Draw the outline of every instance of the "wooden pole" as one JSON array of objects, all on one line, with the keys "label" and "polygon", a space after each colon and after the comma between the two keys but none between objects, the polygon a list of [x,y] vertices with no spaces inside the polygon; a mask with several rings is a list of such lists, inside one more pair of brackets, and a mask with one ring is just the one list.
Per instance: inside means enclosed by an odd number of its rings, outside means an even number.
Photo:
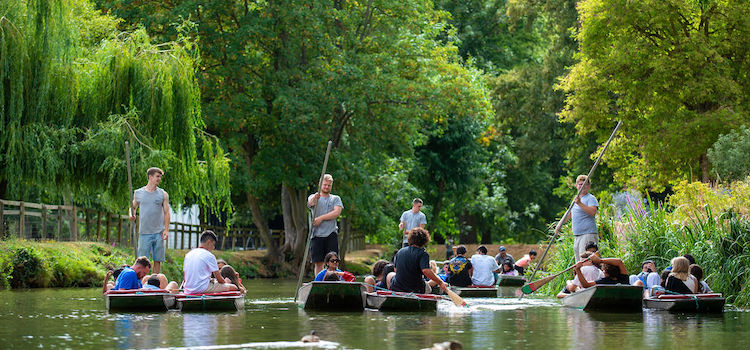
[{"label": "wooden pole", "polygon": [[96,225],[96,241],[100,241],[100,236],[102,217],[103,215],[101,211],[96,211],[97,216]]},{"label": "wooden pole", "polygon": [[26,238],[25,235],[25,208],[24,203],[25,202],[21,201],[19,207],[20,207],[19,212],[19,238]]},{"label": "wooden pole", "polygon": [[58,205],[57,208],[57,223],[56,240],[59,241],[61,240],[62,232],[61,234],[62,228],[62,210],[60,205]]},{"label": "wooden pole", "polygon": [[105,241],[107,243],[109,243],[110,239],[111,221],[111,215],[108,211],[106,214],[106,222]]},{"label": "wooden pole", "polygon": [[46,240],[47,238],[47,210],[46,206],[42,203],[41,210],[42,228],[41,233],[41,237],[42,241]]},{"label": "wooden pole", "polygon": [[[296,302],[298,297],[298,292],[300,288],[302,279],[304,275],[309,250],[313,232],[312,220],[315,214],[317,206],[317,201],[312,210],[312,218],[309,222],[309,233],[302,261],[301,262],[300,271],[298,281],[295,292],[295,297],[294,301]],[[318,193],[320,192],[324,175],[326,170],[331,148],[332,146],[332,141],[329,140],[328,142],[321,174],[318,185]]]},{"label": "wooden pole", "polygon": [[72,237],[72,241],[77,241],[78,239],[78,227],[77,208],[74,204],[72,207],[73,228],[73,232],[70,233]]},{"label": "wooden pole", "polygon": [[[133,192],[131,171],[130,158],[130,153],[129,142],[125,140],[125,148],[126,162],[128,182],[129,191],[128,216],[135,215],[134,210],[132,206],[133,200]],[[131,237],[131,244],[133,245],[134,257],[137,257],[137,238],[135,234],[135,228],[133,224],[133,220],[128,219],[129,225],[129,237]]]}]

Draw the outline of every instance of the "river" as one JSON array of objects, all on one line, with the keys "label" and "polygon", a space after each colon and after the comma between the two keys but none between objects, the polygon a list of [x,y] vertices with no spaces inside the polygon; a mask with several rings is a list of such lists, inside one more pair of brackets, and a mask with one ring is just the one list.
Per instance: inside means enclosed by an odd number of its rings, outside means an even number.
[{"label": "river", "polygon": [[314,348],[327,349],[417,349],[429,347],[434,343],[455,340],[461,342],[465,349],[596,349],[600,348],[667,349],[750,349],[750,312],[729,309],[725,313],[716,315],[676,314],[646,310],[642,313],[630,314],[595,313],[561,307],[557,300],[541,298],[511,299],[467,299],[470,308],[458,308],[448,301],[441,301],[437,312],[423,313],[384,313],[376,311],[349,313],[307,312],[293,304],[293,292],[296,282],[291,280],[246,280],[248,291],[245,310],[233,313],[200,313],[184,314],[173,311],[162,313],[107,313],[100,289],[43,289],[0,291],[0,348],[20,349],[41,348],[123,348],[188,348],[221,349],[257,348],[310,349],[298,340],[314,329],[323,341]]}]

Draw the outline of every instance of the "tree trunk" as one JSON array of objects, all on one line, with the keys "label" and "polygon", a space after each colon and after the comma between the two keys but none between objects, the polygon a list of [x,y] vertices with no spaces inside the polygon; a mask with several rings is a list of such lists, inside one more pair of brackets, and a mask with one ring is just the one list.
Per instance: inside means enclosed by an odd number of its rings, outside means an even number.
[{"label": "tree trunk", "polygon": [[710,182],[709,171],[709,161],[706,154],[702,154],[700,158],[700,165],[702,173],[702,182],[704,183],[708,183]]},{"label": "tree trunk", "polygon": [[248,203],[250,207],[253,219],[253,222],[260,232],[261,238],[267,249],[267,256],[271,262],[279,262],[283,260],[277,245],[274,241],[266,219],[263,215],[258,203],[258,199],[248,193],[246,195]]},{"label": "tree trunk", "polygon": [[[339,257],[342,263],[344,263],[346,254],[348,250],[349,243],[351,239],[351,224],[349,218],[345,217],[340,220],[340,227],[339,231],[340,235],[339,242]],[[344,269],[347,266],[343,265]]]},{"label": "tree trunk", "polygon": [[294,256],[293,262],[295,265],[300,263],[303,256],[309,234],[308,212],[307,203],[307,195],[304,190],[296,190],[283,184],[282,189],[282,210],[285,234],[285,240],[282,252],[292,252]]}]

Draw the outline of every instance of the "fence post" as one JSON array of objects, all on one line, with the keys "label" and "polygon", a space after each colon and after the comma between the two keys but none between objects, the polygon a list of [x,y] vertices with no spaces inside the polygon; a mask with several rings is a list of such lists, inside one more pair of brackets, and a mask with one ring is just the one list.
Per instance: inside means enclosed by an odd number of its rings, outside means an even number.
[{"label": "fence post", "polygon": [[106,214],[106,228],[105,239],[106,243],[109,243],[110,238],[111,220],[112,216],[108,211]]},{"label": "fence post", "polygon": [[117,229],[117,243],[118,245],[122,245],[121,236],[122,238],[122,223],[123,221],[121,216],[119,215],[117,215],[117,220],[118,224]]},{"label": "fence post", "polygon": [[72,207],[72,216],[73,224],[72,228],[73,228],[72,232],[70,232],[72,239],[72,241],[77,241],[78,239],[78,223],[77,212],[77,208],[74,204]]},{"label": "fence post", "polygon": [[42,241],[46,240],[47,238],[47,220],[46,222],[47,216],[47,209],[46,207],[43,203],[41,207],[42,228],[41,233],[41,237]]},{"label": "fence post", "polygon": [[57,225],[56,236],[56,240],[59,241],[61,240],[62,222],[62,210],[60,205],[58,205],[57,208]]},{"label": "fence post", "polygon": [[2,239],[4,237],[5,233],[4,214],[4,201],[0,200],[0,239]]},{"label": "fence post", "polygon": [[20,203],[19,217],[20,215],[19,224],[19,238],[26,238],[25,235],[25,208],[24,203],[22,200]]},{"label": "fence post", "polygon": [[102,212],[100,211],[96,211],[97,216],[96,227],[96,240],[97,242],[100,241],[101,222],[102,220]]}]

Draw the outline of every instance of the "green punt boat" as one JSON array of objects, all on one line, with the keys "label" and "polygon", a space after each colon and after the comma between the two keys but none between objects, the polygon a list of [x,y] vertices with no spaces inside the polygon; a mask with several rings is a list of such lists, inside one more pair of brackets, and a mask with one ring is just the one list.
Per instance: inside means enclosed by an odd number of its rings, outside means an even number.
[{"label": "green punt boat", "polygon": [[148,289],[140,290],[111,290],[104,294],[107,311],[113,311],[136,312],[153,312],[166,311],[175,305],[175,295],[166,290],[154,290]]},{"label": "green punt boat", "polygon": [[493,286],[476,286],[472,285],[467,287],[461,287],[451,286],[450,288],[457,294],[462,297],[472,297],[476,298],[491,297],[497,297],[498,293],[497,287]]},{"label": "green punt boat", "polygon": [[298,292],[298,299],[303,305],[305,310],[345,311],[360,311],[364,310],[366,303],[366,288],[362,283],[358,282],[328,281],[314,281],[303,285]]},{"label": "green punt boat", "polygon": [[520,287],[524,285],[527,281],[525,277],[521,276],[503,275],[502,274],[498,276],[498,280],[497,285],[503,287],[508,287],[515,286]]},{"label": "green punt boat", "polygon": [[725,298],[720,293],[712,293],[710,294],[674,295],[662,295],[652,298],[644,298],[643,303],[644,307],[651,309],[661,310],[673,312],[686,312],[709,313],[718,313],[723,312],[725,302]]},{"label": "green punt boat", "polygon": [[569,307],[587,310],[612,311],[629,312],[642,312],[643,287],[617,284],[619,285],[598,285],[581,290],[571,294],[561,299],[563,305]]},{"label": "green punt boat", "polygon": [[191,295],[181,294],[176,296],[177,309],[184,312],[197,312],[224,311],[236,311],[244,309],[244,299],[245,295],[238,291],[213,293]]},{"label": "green punt boat", "polygon": [[441,296],[433,294],[419,294],[385,291],[377,291],[366,295],[368,307],[384,311],[436,311],[438,301],[442,299]]}]

